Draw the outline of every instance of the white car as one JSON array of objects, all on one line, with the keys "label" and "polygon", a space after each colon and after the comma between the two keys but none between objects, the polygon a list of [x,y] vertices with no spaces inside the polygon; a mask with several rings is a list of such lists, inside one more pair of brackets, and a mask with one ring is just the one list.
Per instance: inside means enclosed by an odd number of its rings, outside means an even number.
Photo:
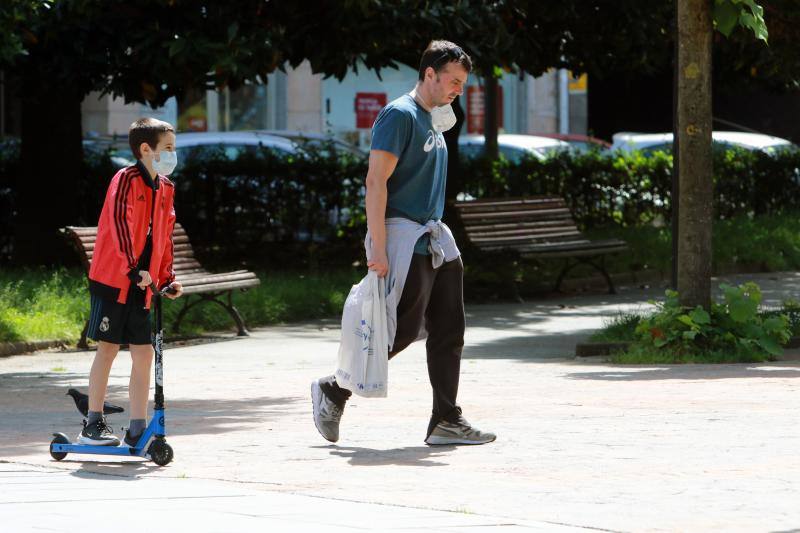
[{"label": "white car", "polygon": [[[498,145],[500,154],[510,161],[517,162],[527,155],[531,155],[538,159],[543,160],[553,151],[570,148],[569,143],[554,138],[530,135],[512,134],[499,134],[498,139]],[[483,153],[485,140],[484,135],[467,135],[459,137],[459,151],[462,156],[469,158],[475,158]]]},{"label": "white car", "polygon": [[[757,133],[722,131],[712,131],[712,138],[714,145],[722,147],[737,147],[749,150],[771,153],[793,147],[792,143],[785,139]],[[613,135],[612,150],[620,150],[625,152],[638,151],[648,154],[658,151],[671,152],[673,143],[673,133],[641,133],[621,132]]]},{"label": "white car", "polygon": [[179,162],[188,151],[204,146],[209,147],[220,146],[224,151],[226,157],[231,160],[235,159],[244,151],[260,146],[271,149],[283,154],[295,154],[298,150],[297,145],[290,140],[286,138],[254,131],[228,131],[226,132],[197,132],[177,133],[176,138],[176,149],[179,155]]}]

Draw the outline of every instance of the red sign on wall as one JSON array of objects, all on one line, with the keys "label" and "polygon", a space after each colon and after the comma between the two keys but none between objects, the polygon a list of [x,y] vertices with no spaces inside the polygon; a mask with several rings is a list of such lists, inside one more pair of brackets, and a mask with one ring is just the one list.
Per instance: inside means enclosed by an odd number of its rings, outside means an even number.
[{"label": "red sign on wall", "polygon": [[356,121],[356,127],[360,129],[367,129],[371,128],[381,109],[387,105],[387,97],[385,93],[356,93],[355,103]]},{"label": "red sign on wall", "polygon": [[[484,91],[482,86],[469,86],[467,90],[467,133],[472,134],[482,134],[484,131],[485,115],[485,108]],[[498,128],[503,128],[504,124],[503,117],[503,90],[502,86],[498,86],[497,103],[497,118]]]}]

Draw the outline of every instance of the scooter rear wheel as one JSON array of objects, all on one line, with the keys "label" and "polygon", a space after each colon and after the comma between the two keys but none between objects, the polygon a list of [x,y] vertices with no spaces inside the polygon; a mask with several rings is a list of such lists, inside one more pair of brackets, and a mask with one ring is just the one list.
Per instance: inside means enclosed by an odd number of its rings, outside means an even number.
[{"label": "scooter rear wheel", "polygon": [[65,458],[68,454],[67,452],[55,452],[51,449],[53,444],[71,444],[68,438],[62,434],[54,434],[54,438],[51,442],[50,451],[51,456],[57,461],[60,461]]},{"label": "scooter rear wheel", "polygon": [[164,466],[168,464],[172,461],[174,456],[172,447],[162,439],[156,439],[150,446],[148,452],[153,462],[160,466]]}]

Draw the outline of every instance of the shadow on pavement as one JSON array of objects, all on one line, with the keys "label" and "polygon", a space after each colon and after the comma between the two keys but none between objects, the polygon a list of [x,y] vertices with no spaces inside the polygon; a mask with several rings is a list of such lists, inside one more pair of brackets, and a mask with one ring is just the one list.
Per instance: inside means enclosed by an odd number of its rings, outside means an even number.
[{"label": "shadow on pavement", "polygon": [[533,333],[511,337],[503,337],[482,342],[469,341],[464,347],[462,354],[462,359],[505,359],[526,362],[562,362],[566,359],[573,359],[575,354],[576,336],[588,336],[595,330],[587,329],[576,331],[559,333],[539,334]]},{"label": "shadow on pavement", "polygon": [[69,473],[73,477],[113,481],[132,481],[143,475],[165,469],[143,459],[115,462],[104,462],[101,458],[90,460],[84,460],[74,459],[70,460],[69,456],[60,462],[63,463],[72,463],[81,465],[79,469]]},{"label": "shadow on pavement", "polygon": [[[0,456],[15,456],[41,454],[42,448],[50,442],[53,432],[64,432],[73,442],[82,427],[83,416],[77,411],[71,398],[64,395],[68,387],[86,380],[87,376],[70,373],[50,372],[18,372],[0,375]],[[281,417],[305,410],[307,400],[306,396],[261,396],[231,399],[215,398],[166,399],[167,436],[220,434],[258,427],[266,427]],[[127,407],[127,385],[109,387],[109,400]],[[128,424],[128,412],[108,416],[109,423],[117,434],[120,427]]]},{"label": "shadow on pavement", "polygon": [[390,465],[419,467],[446,466],[448,464],[430,459],[457,449],[457,446],[419,446],[381,450],[361,447],[325,446],[315,446],[315,448],[330,449],[331,455],[348,459],[349,464],[355,466],[383,466]]},{"label": "shadow on pavement", "polygon": [[757,378],[761,379],[778,378],[800,378],[800,364],[794,363],[774,363],[770,365],[696,365],[648,366],[642,369],[621,366],[616,369],[612,369],[594,372],[569,373],[564,376],[569,379],[588,380],[619,381],[680,380],[737,379],[746,378]]}]

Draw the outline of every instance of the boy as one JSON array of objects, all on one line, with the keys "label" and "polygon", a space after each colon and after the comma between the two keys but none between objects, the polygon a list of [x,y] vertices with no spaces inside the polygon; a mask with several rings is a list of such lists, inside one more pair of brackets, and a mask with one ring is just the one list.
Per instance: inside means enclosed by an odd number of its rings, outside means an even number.
[{"label": "boy", "polygon": [[173,299],[181,296],[182,288],[173,271],[174,184],[166,178],[177,165],[175,129],[168,123],[151,118],[142,118],[133,123],[129,130],[129,144],[138,163],[118,171],[110,183],[98,224],[97,236],[89,276],[91,307],[87,336],[98,343],[97,352],[90,372],[88,420],[77,441],[84,444],[117,446],[120,442],[107,425],[102,413],[110,370],[121,344],[129,344],[132,361],[132,368],[129,385],[130,411],[130,425],[124,437],[125,444],[133,447],[146,427],[146,419],[152,362],[154,354],[151,342],[150,306],[152,295],[149,287],[152,281],[160,289],[169,285],[175,292],[166,296]]}]

